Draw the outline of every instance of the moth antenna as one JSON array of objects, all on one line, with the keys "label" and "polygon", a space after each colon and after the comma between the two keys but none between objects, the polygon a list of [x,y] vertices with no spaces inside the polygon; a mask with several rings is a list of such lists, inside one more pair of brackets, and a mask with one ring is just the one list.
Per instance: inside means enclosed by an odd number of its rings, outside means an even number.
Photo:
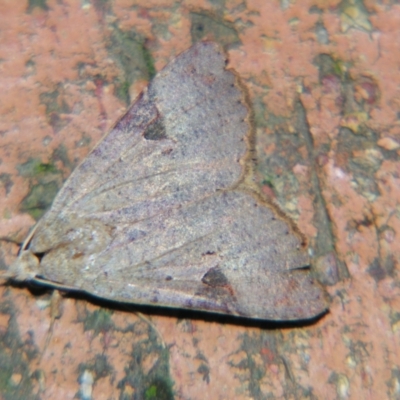
[{"label": "moth antenna", "polygon": [[53,334],[54,328],[55,320],[60,318],[62,313],[61,308],[61,303],[62,297],[59,290],[53,290],[50,300],[50,315],[51,319],[44,346],[39,358],[38,363],[40,363],[50,343]]},{"label": "moth antenna", "polygon": [[162,335],[158,329],[152,322],[151,320],[140,312],[136,312],[137,315],[140,319],[146,323],[155,331],[159,338],[163,349],[167,348],[163,339]]},{"label": "moth antenna", "polygon": [[50,343],[53,333],[55,320],[60,318],[61,314],[61,300],[62,298],[60,292],[57,290],[53,290],[51,295],[50,302],[50,306],[51,320],[50,325],[47,332],[44,346],[42,350],[36,363],[38,368],[29,376],[38,382],[39,388],[39,393],[44,392],[46,388],[45,382],[46,378],[44,371],[40,367],[41,362],[46,351]]}]

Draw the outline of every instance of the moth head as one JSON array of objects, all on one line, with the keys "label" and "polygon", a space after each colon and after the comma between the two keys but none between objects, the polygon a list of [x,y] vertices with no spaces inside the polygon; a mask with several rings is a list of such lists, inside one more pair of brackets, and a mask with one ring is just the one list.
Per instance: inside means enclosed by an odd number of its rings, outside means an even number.
[{"label": "moth head", "polygon": [[40,261],[35,254],[34,254],[29,250],[23,250],[19,255],[17,259],[11,264],[8,270],[3,278],[21,281],[31,280],[35,278],[37,274]]}]

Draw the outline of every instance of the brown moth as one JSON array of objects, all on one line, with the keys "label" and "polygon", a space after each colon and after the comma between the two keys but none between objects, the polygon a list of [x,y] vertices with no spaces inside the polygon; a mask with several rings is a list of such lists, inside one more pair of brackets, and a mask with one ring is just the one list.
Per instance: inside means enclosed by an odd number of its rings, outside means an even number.
[{"label": "brown moth", "polygon": [[259,319],[292,320],[312,318],[324,312],[329,304],[323,289],[306,268],[310,261],[303,237],[289,220],[265,199],[253,182],[254,135],[250,121],[250,110],[245,91],[234,72],[225,68],[226,58],[217,45],[209,42],[200,42],[181,54],[159,73],[114,127],[71,175],[58,194],[51,208],[36,225],[24,243],[17,259],[10,267],[8,277],[20,281],[35,281],[66,289],[81,290],[99,297],[123,302],[198,310]]}]

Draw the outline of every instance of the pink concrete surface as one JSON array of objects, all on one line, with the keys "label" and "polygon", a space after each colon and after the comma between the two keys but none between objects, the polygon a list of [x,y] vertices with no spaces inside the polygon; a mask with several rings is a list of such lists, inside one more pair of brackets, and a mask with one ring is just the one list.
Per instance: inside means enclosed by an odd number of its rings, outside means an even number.
[{"label": "pink concrete surface", "polygon": [[400,399],[400,160],[400,4],[394,1],[338,0],[271,1],[259,0],[192,1],[148,0],[41,0],[19,1],[0,1],[0,264],[4,270],[16,256],[20,242],[71,171],[107,131],[147,83],[154,67],[158,71],[174,56],[201,38],[216,40],[226,47],[230,66],[237,71],[248,88],[254,108],[258,147],[258,183],[298,224],[314,251],[313,266],[332,297],[330,312],[314,323],[292,326],[250,323],[171,312],[142,310],[145,315],[135,314],[135,308],[103,303],[76,295],[62,298],[55,313],[51,308],[50,292],[6,285],[0,287],[0,399],[270,399]]}]

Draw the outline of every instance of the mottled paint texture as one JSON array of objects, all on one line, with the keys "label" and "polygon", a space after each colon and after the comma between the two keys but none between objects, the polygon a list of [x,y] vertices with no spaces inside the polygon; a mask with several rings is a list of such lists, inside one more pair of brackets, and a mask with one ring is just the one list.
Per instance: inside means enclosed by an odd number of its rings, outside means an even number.
[{"label": "mottled paint texture", "polygon": [[[148,398],[190,400],[310,399],[345,400],[400,399],[400,81],[399,67],[400,3],[392,0],[305,0],[301,1],[229,0],[116,0],[110,1],[88,0],[0,1],[0,236],[9,240],[0,242],[0,268],[5,271],[15,259],[21,243],[52,198],[51,184],[59,187],[149,82],[153,69],[157,71],[200,38],[221,43],[230,57],[228,66],[236,70],[247,87],[255,115],[258,185],[294,220],[310,242],[311,262],[324,282],[332,300],[327,315],[311,324],[272,327],[263,321],[236,324],[224,315],[167,310],[140,308],[160,334],[121,304],[95,301],[87,296],[68,294],[60,303],[62,315],[52,323],[48,292],[27,287],[0,286],[0,396],[6,400],[89,398],[99,400]],[[46,342],[51,325],[51,340]]]}]

